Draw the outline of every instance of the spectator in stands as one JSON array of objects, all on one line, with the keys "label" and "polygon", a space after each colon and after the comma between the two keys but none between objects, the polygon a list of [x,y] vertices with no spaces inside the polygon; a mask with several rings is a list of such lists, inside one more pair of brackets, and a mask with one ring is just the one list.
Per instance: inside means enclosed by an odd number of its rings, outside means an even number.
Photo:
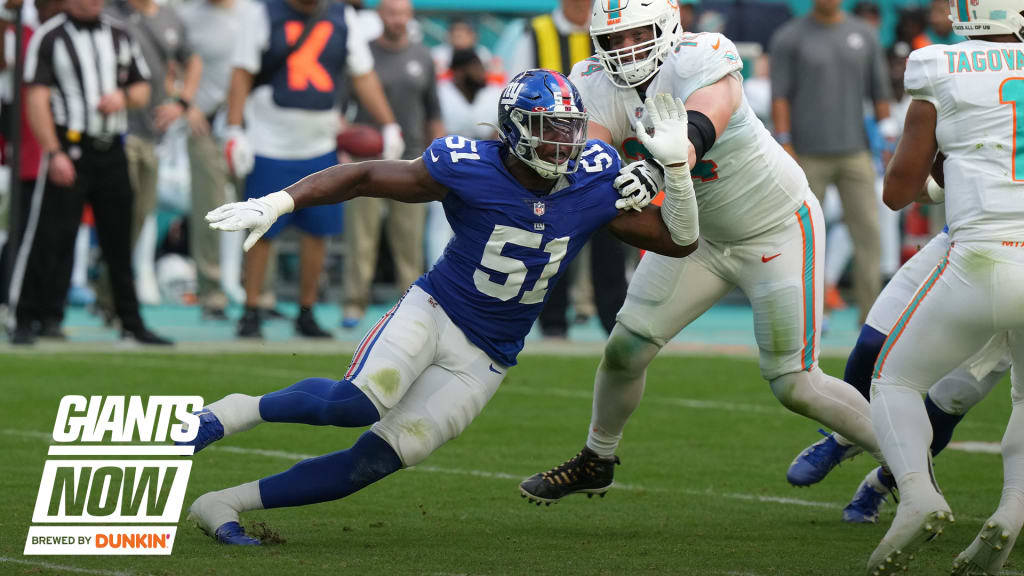
[{"label": "spectator in stands", "polygon": [[927,25],[927,19],[924,11],[916,8],[903,8],[899,13],[896,28],[896,41],[906,42],[914,51],[932,43],[926,33]]},{"label": "spectator in stands", "polygon": [[[262,198],[308,175],[337,164],[337,132],[340,127],[336,79],[348,76],[351,90],[372,118],[382,125],[384,158],[399,158],[405,146],[374,69],[374,59],[357,23],[354,8],[341,2],[315,0],[270,0],[245,4],[242,30],[232,60],[232,75],[229,87],[225,153],[232,173],[246,178],[245,191],[247,198]],[[278,221],[255,245],[246,245],[245,277],[246,307],[237,329],[239,338],[261,338],[262,311],[259,305],[273,238],[292,222],[302,230],[299,310],[295,332],[306,337],[327,338],[332,336],[318,325],[313,314],[325,258],[326,238],[341,233],[343,217],[341,204],[301,209]]]},{"label": "spectator in stands", "polygon": [[[776,32],[771,43],[772,65],[773,117],[777,140],[801,163],[815,196],[822,202],[829,183],[837,187],[843,207],[844,218],[856,247],[854,266],[855,295],[863,322],[881,287],[879,214],[875,194],[875,172],[864,122],[864,100],[874,102],[875,114],[886,137],[894,137],[889,115],[890,84],[883,53],[875,31],[865,22],[847,15],[840,8],[840,0],[814,0],[812,12],[808,16],[790,21]],[[822,61],[823,55],[833,55],[835,61]]]},{"label": "spectator in stands", "polygon": [[191,177],[191,200],[189,230],[189,245],[197,270],[197,295],[204,318],[226,320],[225,309],[229,301],[221,287],[220,246],[221,234],[205,225],[204,217],[207,212],[229,201],[227,197],[228,174],[227,165],[213,131],[219,115],[222,124],[231,70],[233,48],[241,31],[240,4],[246,0],[198,0],[181,5],[181,18],[189,30],[191,46],[202,62],[202,73],[195,95],[185,113],[189,127],[188,147]]},{"label": "spectator in stands", "polygon": [[[155,150],[156,145],[166,131],[185,111],[194,96],[201,73],[201,60],[190,50],[185,27],[174,8],[157,4],[154,0],[115,0],[106,11],[119,20],[130,32],[140,47],[151,74],[149,78],[151,97],[147,108],[128,111],[129,130],[125,143],[134,198],[131,228],[131,245],[134,250],[145,221],[155,210],[157,198],[157,182],[159,163]],[[109,316],[112,309],[108,287],[100,285],[98,305]],[[148,287],[147,291],[140,291],[140,297],[145,301],[159,300],[154,284],[137,282],[137,289]],[[154,279],[156,274],[151,269],[135,270],[139,276]],[[169,93],[167,88],[181,84],[178,92]],[[152,265],[153,253],[142,260]]]},{"label": "spectator in stands", "polygon": [[[496,134],[493,127],[481,123],[497,124],[497,108],[502,86],[487,83],[487,73],[476,52],[471,49],[460,49],[451,54],[451,79],[439,81],[438,96],[443,124],[448,134],[453,134],[477,140],[495,138]],[[441,203],[433,202],[428,204],[428,210],[425,241],[427,262],[434,262],[440,257],[452,234]]]},{"label": "spectator in stands", "polygon": [[927,34],[931,42],[935,44],[940,44],[949,45],[958,43],[964,40],[964,37],[953,32],[950,17],[950,3],[946,0],[932,0],[930,4],[928,17],[929,25]]},{"label": "spectator in stands", "polygon": [[696,10],[698,0],[679,0],[679,16],[683,32],[696,32],[695,28],[696,24]]},{"label": "spectator in stands", "polygon": [[479,43],[477,32],[471,21],[462,17],[456,17],[449,20],[447,42],[438,45],[431,49],[431,54],[433,58],[438,78],[443,79],[449,79],[453,52],[460,50],[471,50],[475,52],[478,58],[486,68],[490,65],[492,56],[489,50]]},{"label": "spectator in stands", "polygon": [[[424,231],[427,208],[425,204],[411,204],[375,198],[358,198],[346,203],[345,216],[345,235],[347,248],[344,264],[343,328],[353,328],[358,324],[370,302],[370,293],[379,250],[382,218],[387,207],[387,234],[396,273],[396,285],[405,287],[412,284],[424,271]],[[426,46],[409,38],[408,25],[414,16],[410,0],[381,0],[378,11],[383,24],[383,34],[369,44],[390,108],[394,110],[406,144],[404,159],[417,159],[433,139],[444,136],[433,61]],[[372,117],[363,105],[356,116],[356,123],[372,123]]]},{"label": "spectator in stands", "polygon": [[852,10],[852,14],[862,19],[878,32],[881,26],[881,14],[878,6],[875,2],[868,0],[862,0],[856,3]]}]

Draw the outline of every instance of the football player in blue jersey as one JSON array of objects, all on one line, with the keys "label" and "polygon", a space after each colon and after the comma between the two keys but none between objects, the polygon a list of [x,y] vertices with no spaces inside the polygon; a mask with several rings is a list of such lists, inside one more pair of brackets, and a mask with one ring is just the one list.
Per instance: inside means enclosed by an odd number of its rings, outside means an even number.
[{"label": "football player in blue jersey", "polygon": [[646,147],[667,167],[666,198],[661,208],[646,205],[658,186],[644,170],[620,170],[618,153],[602,141],[585,139],[588,118],[577,90],[562,74],[535,69],[516,76],[505,89],[499,103],[499,141],[475,141],[456,136],[435,140],[419,159],[408,161],[374,161],[336,166],[310,176],[280,192],[215,209],[206,218],[218,230],[251,230],[244,246],[249,249],[280,215],[308,206],[340,202],[359,196],[384,197],[407,202],[441,201],[455,234],[435,266],[417,281],[363,338],[343,379],[310,378],[260,397],[234,393],[206,407],[200,414],[200,431],[192,443],[197,451],[219,439],[269,421],[350,427],[373,426],[349,449],[302,461],[280,474],[201,496],[190,507],[190,516],[207,534],[224,543],[246,545],[259,544],[240,527],[239,514],[248,510],[304,505],[342,498],[402,468],[416,464],[467,427],[493,395],[516,358],[552,287],[593,233],[606,224],[620,238],[636,246],[679,258],[695,250],[698,236],[696,203],[686,161],[686,113],[681,102],[662,95],[646,102],[654,121],[655,135],[642,134]]}]

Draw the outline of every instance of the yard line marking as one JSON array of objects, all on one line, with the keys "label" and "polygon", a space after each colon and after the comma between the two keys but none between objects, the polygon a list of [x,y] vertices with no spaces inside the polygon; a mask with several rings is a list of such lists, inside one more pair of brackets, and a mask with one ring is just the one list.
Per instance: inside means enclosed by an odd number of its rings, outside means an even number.
[{"label": "yard line marking", "polygon": [[110,570],[81,568],[69,565],[56,564],[48,562],[39,561],[25,560],[3,556],[0,556],[0,564],[17,564],[36,567],[63,572],[68,572],[97,575],[102,576],[130,576],[134,574],[129,571],[116,571]]},{"label": "yard line marking", "polygon": [[1001,443],[995,442],[963,441],[965,442],[952,442],[948,445],[948,449],[971,453],[1001,454]]}]

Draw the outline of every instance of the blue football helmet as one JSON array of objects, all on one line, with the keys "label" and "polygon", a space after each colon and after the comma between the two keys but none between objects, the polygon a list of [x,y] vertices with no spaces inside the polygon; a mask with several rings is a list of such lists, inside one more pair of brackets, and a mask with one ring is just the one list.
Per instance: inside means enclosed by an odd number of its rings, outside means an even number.
[{"label": "blue football helmet", "polygon": [[552,70],[532,69],[516,75],[505,88],[499,101],[498,130],[501,140],[507,144],[515,156],[535,170],[542,178],[555,179],[561,175],[575,172],[578,167],[578,159],[586,144],[588,119],[579,91],[565,76]]}]

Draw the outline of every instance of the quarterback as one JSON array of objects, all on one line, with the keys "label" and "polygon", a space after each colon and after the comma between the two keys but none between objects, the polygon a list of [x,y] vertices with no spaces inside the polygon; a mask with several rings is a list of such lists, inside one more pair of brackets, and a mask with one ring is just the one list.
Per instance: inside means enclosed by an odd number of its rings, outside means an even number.
[{"label": "quarterback", "polygon": [[[620,174],[618,154],[608,144],[586,138],[587,116],[576,88],[560,73],[532,69],[512,78],[499,101],[499,141],[474,141],[456,135],[434,141],[419,159],[408,161],[371,161],[329,168],[263,198],[222,206],[206,216],[214,229],[251,231],[244,245],[250,248],[280,215],[307,206],[341,202],[359,196],[384,197],[406,202],[441,201],[455,234],[440,259],[364,337],[342,379],[311,378],[258,397],[232,393],[200,412],[200,429],[194,444],[197,451],[214,441],[269,421],[350,427],[372,426],[351,448],[304,461],[279,474],[202,496],[190,507],[190,515],[203,530],[220,542],[244,545],[259,544],[240,527],[239,514],[248,510],[312,504],[342,498],[407,466],[413,466],[467,427],[496,391],[519,352],[552,287],[596,229],[606,225],[624,241],[677,258],[694,251],[697,241],[696,204],[688,176],[677,190],[669,186],[663,209],[619,210],[634,205],[634,196],[619,198],[635,184],[635,173]],[[663,96],[647,102],[659,134],[643,137],[652,150],[686,150],[680,140],[682,103]],[[685,158],[676,159],[675,167],[686,172]]]},{"label": "quarterback", "polygon": [[742,63],[733,44],[720,34],[681,34],[676,2],[625,3],[595,0],[590,27],[596,56],[576,64],[570,77],[579,88],[590,115],[590,135],[615,145],[627,159],[653,158],[636,129],[649,123],[640,94],[667,93],[686,102],[689,161],[699,211],[700,247],[684,261],[647,253],[634,274],[596,375],[592,415],[586,447],[564,464],[526,479],[519,487],[526,498],[550,503],[572,493],[604,493],[612,485],[616,450],[626,422],[642,398],[647,367],[663,345],[735,287],[741,288],[752,304],[761,373],[782,405],[834,429],[872,453],[878,454],[867,401],[851,386],[822,372],[817,364],[823,292],[824,222],[819,205],[798,165],[772,138],[743,98],[740,73]]},{"label": "quarterback", "polygon": [[922,396],[931,384],[964,362],[995,336],[1005,335],[1012,362],[1012,411],[1003,440],[1004,487],[998,508],[982,527],[974,542],[954,560],[953,574],[998,574],[1024,523],[1024,382],[1018,370],[1024,351],[1024,206],[1020,201],[1024,171],[1020,149],[1024,144],[1024,82],[1018,62],[1024,62],[1024,3],[1020,0],[973,0],[952,5],[953,30],[969,40],[953,46],[933,45],[910,54],[904,82],[912,99],[903,136],[886,176],[883,197],[888,206],[898,210],[913,201],[936,163],[940,164],[946,191],[946,210],[950,242],[945,255],[927,276],[889,334],[878,356],[872,379],[872,419],[883,452],[902,496],[893,523],[868,561],[868,574],[886,574],[905,569],[917,548],[941,533],[954,518],[933,474],[929,452],[931,430]]}]

